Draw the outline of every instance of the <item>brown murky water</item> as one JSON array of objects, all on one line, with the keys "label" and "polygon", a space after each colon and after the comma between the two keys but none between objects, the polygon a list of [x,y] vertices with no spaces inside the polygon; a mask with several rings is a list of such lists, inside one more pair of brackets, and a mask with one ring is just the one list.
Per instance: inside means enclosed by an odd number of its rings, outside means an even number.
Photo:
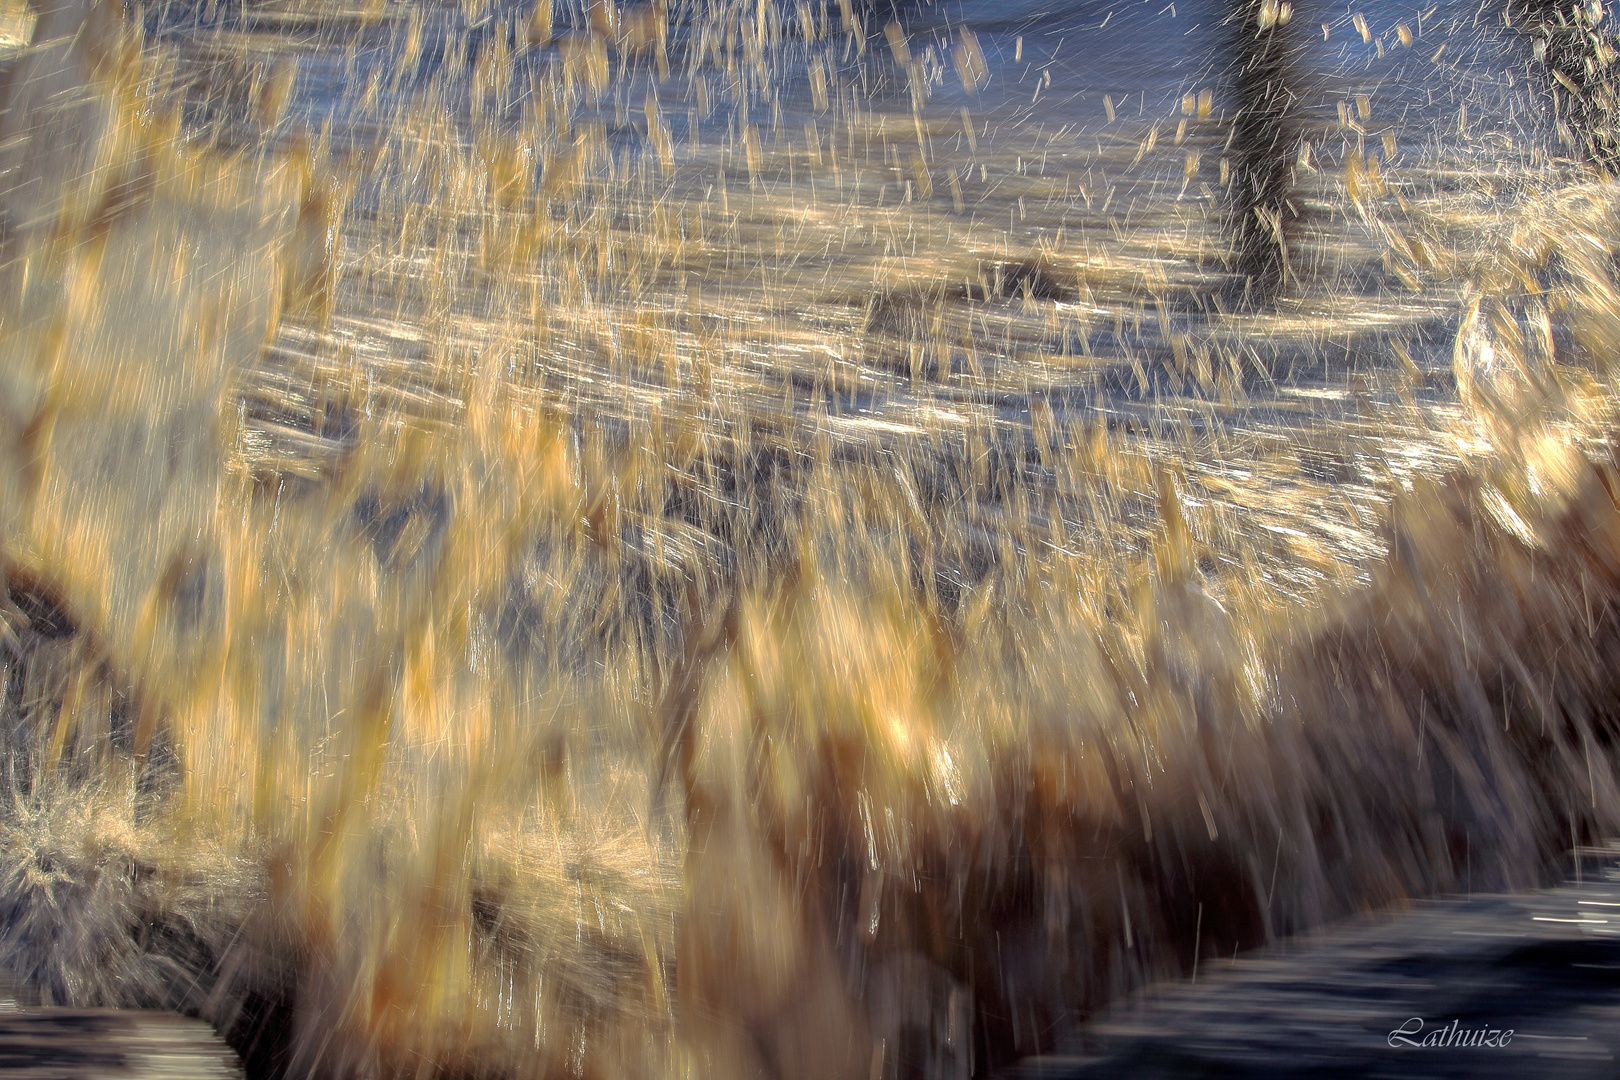
[{"label": "brown murky water", "polygon": [[503,9],[387,3],[349,12],[281,4],[45,11],[6,74],[0,548],[7,565],[4,961],[55,1002],[196,1010],[227,1032],[256,1075],[975,1076],[1049,1047],[1062,1025],[1131,986],[1335,917],[1436,892],[1528,886],[1556,872],[1560,851],[1616,832],[1614,685],[1620,518],[1614,499],[1615,193],[1568,157],[1532,33],[1432,11],[1297,17],[1303,72],[1339,48],[1338,74],[1303,77],[1286,289],[1274,306],[1245,303],[1225,236],[1231,97],[1216,67],[1134,71],[1129,58],[1070,62],[1106,12],[963,17],[804,5]]}]

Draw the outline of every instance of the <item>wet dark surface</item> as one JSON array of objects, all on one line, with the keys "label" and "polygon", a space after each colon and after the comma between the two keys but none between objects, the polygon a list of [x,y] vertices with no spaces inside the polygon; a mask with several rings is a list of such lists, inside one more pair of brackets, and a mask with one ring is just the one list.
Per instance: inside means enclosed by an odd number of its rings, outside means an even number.
[{"label": "wet dark surface", "polygon": [[[1524,896],[1491,896],[1430,902],[1232,961],[1204,957],[1196,981],[1161,987],[1070,1035],[1052,1055],[1028,1060],[1004,1075],[1010,1080],[1091,1080],[1104,1077],[1351,1078],[1486,1077],[1609,1078],[1620,1073],[1620,871],[1600,879]],[[1463,1045],[1488,1039],[1501,1043],[1507,1031],[1506,1046]],[[1440,1045],[1422,1045],[1438,1029]]]},{"label": "wet dark surface", "polygon": [[31,1080],[116,1080],[148,1077],[169,1080],[224,1080],[242,1075],[234,1055],[206,1023],[167,1013],[129,1010],[19,1009],[7,1001],[13,1011],[0,1012],[0,1076]]}]

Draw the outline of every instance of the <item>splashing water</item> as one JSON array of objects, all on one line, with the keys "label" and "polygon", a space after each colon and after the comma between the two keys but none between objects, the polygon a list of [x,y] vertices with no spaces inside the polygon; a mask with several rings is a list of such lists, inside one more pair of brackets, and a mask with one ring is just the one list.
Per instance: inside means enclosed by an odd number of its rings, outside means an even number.
[{"label": "splashing water", "polygon": [[[226,1031],[253,1075],[969,1077],[1049,1047],[1059,1026],[1142,982],[1351,913],[1439,892],[1527,887],[1557,873],[1562,852],[1616,833],[1620,566],[1615,377],[1617,199],[1605,168],[1608,37],[1596,4],[1562,13],[1380,3],[1329,16],[1303,4],[1143,9],[752,3],[323,6],[287,0],[121,7],[70,2],[2,12],[0,490],[6,769],[0,958],[50,1003],[180,1007]],[[1241,40],[1253,22],[1290,101],[1245,129]],[[1257,297],[1249,250],[1277,273]]]}]

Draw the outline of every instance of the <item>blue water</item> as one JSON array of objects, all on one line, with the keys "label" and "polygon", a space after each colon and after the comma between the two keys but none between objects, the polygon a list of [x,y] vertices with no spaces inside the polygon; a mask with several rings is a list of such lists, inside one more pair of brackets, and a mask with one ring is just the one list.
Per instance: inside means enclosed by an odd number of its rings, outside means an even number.
[{"label": "blue water", "polygon": [[[830,35],[810,49],[797,42],[795,13],[783,11],[788,41],[775,50],[776,69],[768,95],[792,117],[814,115],[803,61],[813,52],[831,57],[840,73],[858,83],[867,107],[909,109],[909,89],[890,58],[882,27],[893,19],[904,26],[914,58],[933,73],[924,115],[954,116],[964,108],[989,119],[989,138],[1006,126],[1031,123],[1081,132],[1123,131],[1175,117],[1182,95],[1210,89],[1218,112],[1230,113],[1236,25],[1231,5],[1203,0],[1047,3],[1036,0],[959,0],[897,5],[881,0],[862,7],[866,49],[851,50],[840,32],[837,4],[827,4],[820,15]],[[1524,149],[1555,151],[1547,77],[1531,56],[1529,38],[1505,24],[1499,6],[1447,0],[1426,4],[1386,0],[1351,5],[1302,1],[1289,24],[1295,90],[1306,115],[1331,121],[1337,102],[1366,94],[1374,103],[1376,121],[1394,123],[1403,148],[1458,143],[1457,111],[1466,105],[1471,121]],[[420,46],[409,71],[401,72],[407,23],[401,17],[369,25],[332,23],[278,30],[277,44],[295,56],[299,71],[287,129],[329,126],[339,139],[354,125],[375,126],[434,82],[448,63],[456,63],[462,76],[439,86],[453,112],[491,118],[453,91],[496,38],[514,49],[514,80],[506,119],[516,122],[533,79],[557,59],[556,44],[525,49],[521,29],[533,5],[504,0],[471,20],[458,7],[426,8]],[[670,78],[656,81],[649,58],[632,63],[629,79],[615,78],[619,100],[637,102],[654,85],[661,99],[685,107],[695,96],[690,58],[707,5],[671,10]],[[214,32],[253,29],[254,9],[230,2],[210,7],[189,0],[151,11],[148,33],[199,41]],[[974,34],[988,65],[988,80],[973,93],[962,87],[949,56],[964,27]],[[589,27],[582,3],[559,3],[555,20],[558,36]],[[390,83],[376,106],[361,117],[356,92],[376,73]],[[715,92],[703,124],[729,125],[736,102]],[[680,107],[670,117],[677,143],[692,137]],[[1354,18],[1363,17],[1372,40],[1364,41]],[[1411,31],[1411,44],[1401,44],[1398,27]]]}]

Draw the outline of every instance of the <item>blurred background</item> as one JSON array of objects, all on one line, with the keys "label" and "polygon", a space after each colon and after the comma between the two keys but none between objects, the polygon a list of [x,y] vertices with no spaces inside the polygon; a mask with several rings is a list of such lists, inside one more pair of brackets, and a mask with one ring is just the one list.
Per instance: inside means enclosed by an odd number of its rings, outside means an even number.
[{"label": "blurred background", "polygon": [[[1620,811],[1615,683],[1620,571],[1613,358],[1618,341],[1611,24],[1599,4],[1181,3],[398,2],[58,2],[0,13],[0,562],[4,562],[0,961],[36,1005],[174,1009],[212,1023],[252,1076],[930,1077],[1266,1072],[1237,1016],[1166,1006],[1174,1054],[1143,1048],[1119,1013],[1141,989],[1220,970],[1261,1008],[1244,954],[1344,920],[1276,1006],[1294,1019],[1360,1009],[1305,1067],[1406,1075],[1383,1035],[1428,1008],[1506,1026],[1540,993],[1544,1039],[1596,1039],[1616,991],[1603,868]],[[1580,889],[1367,931],[1372,912],[1552,885],[1586,865]],[[1414,953],[1435,936],[1486,940],[1531,928],[1541,952]],[[1484,971],[1484,998],[1422,997],[1427,973]],[[1489,1059],[1516,1070],[1569,1064],[1527,1037]]]}]

